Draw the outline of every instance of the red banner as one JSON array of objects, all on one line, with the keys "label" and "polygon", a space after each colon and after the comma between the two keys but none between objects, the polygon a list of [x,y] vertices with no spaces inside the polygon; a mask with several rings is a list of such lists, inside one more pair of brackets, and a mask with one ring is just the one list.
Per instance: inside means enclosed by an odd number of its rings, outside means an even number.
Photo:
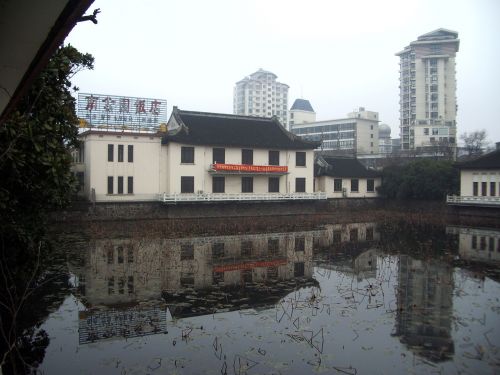
[{"label": "red banner", "polygon": [[254,165],[250,165],[228,164],[213,164],[212,167],[215,171],[225,171],[248,172],[255,172],[278,173],[284,173],[288,172],[288,166],[276,166]]},{"label": "red banner", "polygon": [[258,261],[245,263],[217,266],[213,267],[213,272],[223,272],[241,270],[251,269],[261,267],[273,267],[287,264],[287,259],[276,259],[278,260],[264,261]]}]

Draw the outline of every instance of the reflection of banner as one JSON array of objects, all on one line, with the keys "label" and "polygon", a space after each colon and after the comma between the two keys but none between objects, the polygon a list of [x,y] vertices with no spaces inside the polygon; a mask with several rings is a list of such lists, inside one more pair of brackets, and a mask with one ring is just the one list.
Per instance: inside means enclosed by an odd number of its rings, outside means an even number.
[{"label": "reflection of banner", "polygon": [[167,100],[144,98],[129,97],[95,94],[79,93],[78,98],[78,118],[85,120],[87,126],[111,126],[150,127],[159,127],[160,123],[167,123]]},{"label": "reflection of banner", "polygon": [[84,344],[114,337],[123,337],[127,338],[167,332],[166,318],[165,311],[160,307],[152,307],[146,308],[134,307],[129,309],[119,310],[112,309],[103,311],[83,311],[79,312],[79,343]]},{"label": "reflection of banner", "polygon": [[216,171],[227,171],[250,172],[256,172],[279,173],[285,173],[289,170],[287,166],[276,166],[254,165],[250,165],[228,164],[213,164],[213,169]]},{"label": "reflection of banner", "polygon": [[266,261],[260,261],[245,263],[225,265],[221,266],[217,266],[213,268],[213,272],[222,272],[240,270],[244,270],[256,268],[261,267],[274,267],[287,264],[287,259],[276,259],[278,260]]}]

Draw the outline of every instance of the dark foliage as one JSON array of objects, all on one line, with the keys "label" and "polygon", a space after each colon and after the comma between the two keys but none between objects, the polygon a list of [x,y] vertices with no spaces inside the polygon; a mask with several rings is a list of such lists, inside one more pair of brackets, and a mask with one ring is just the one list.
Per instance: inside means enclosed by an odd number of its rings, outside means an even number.
[{"label": "dark foliage", "polygon": [[443,161],[437,160],[425,159],[412,162],[403,166],[391,166],[384,168],[383,175],[382,185],[379,189],[379,193],[386,198],[407,199],[443,200],[447,194],[457,193],[459,189],[459,172],[453,165],[451,161]]}]

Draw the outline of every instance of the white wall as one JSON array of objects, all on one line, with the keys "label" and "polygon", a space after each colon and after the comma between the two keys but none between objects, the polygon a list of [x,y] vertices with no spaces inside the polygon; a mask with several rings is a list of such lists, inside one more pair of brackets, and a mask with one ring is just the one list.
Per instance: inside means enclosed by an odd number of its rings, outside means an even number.
[{"label": "white wall", "polygon": [[378,197],[377,189],[381,184],[381,177],[373,178],[374,182],[374,192],[367,192],[367,178],[358,178],[359,181],[358,186],[358,192],[351,191],[351,182],[352,178],[342,178],[342,188],[345,189],[345,196],[342,191],[338,192],[334,192],[334,177],[326,176],[316,177],[316,187],[317,191],[326,192],[328,198],[344,198],[342,197],[353,198],[369,198]]},{"label": "white wall", "polygon": [[495,183],[495,192],[494,196],[500,196],[500,170],[461,170],[460,175],[460,196],[473,196],[473,183],[478,181],[478,196],[482,196],[482,190],[481,183],[486,181],[487,189],[487,196],[492,196],[491,187],[491,183]]}]

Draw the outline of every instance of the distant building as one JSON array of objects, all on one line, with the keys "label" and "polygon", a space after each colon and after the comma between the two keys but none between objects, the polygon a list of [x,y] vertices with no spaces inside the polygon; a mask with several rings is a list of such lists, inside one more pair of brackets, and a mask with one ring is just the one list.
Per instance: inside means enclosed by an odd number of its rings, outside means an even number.
[{"label": "distant building", "polygon": [[393,150],[392,149],[391,128],[388,125],[384,124],[380,124],[379,127],[379,153],[382,155],[387,155],[392,154]]},{"label": "distant building", "polygon": [[289,114],[289,126],[307,123],[311,123],[316,121],[316,114],[311,105],[309,101],[304,99],[296,99],[291,108]]},{"label": "distant building", "polygon": [[355,111],[348,114],[346,118],[298,124],[294,124],[290,126],[291,132],[295,134],[310,140],[321,141],[321,146],[316,150],[329,151],[337,153],[362,156],[363,155],[376,155],[379,151],[379,143],[378,112],[366,111],[364,107],[360,107],[359,111]]},{"label": "distant building", "polygon": [[403,151],[436,146],[448,146],[454,148],[456,144],[456,114],[457,110],[455,57],[459,47],[459,41],[457,32],[441,28],[420,36],[402,51],[396,54],[400,59],[400,122],[401,144]]},{"label": "distant building", "polygon": [[260,69],[258,71],[236,83],[234,90],[233,105],[233,113],[240,115],[267,117],[277,116],[281,124],[286,127],[288,122],[288,85],[276,81],[277,75],[271,72]]}]

